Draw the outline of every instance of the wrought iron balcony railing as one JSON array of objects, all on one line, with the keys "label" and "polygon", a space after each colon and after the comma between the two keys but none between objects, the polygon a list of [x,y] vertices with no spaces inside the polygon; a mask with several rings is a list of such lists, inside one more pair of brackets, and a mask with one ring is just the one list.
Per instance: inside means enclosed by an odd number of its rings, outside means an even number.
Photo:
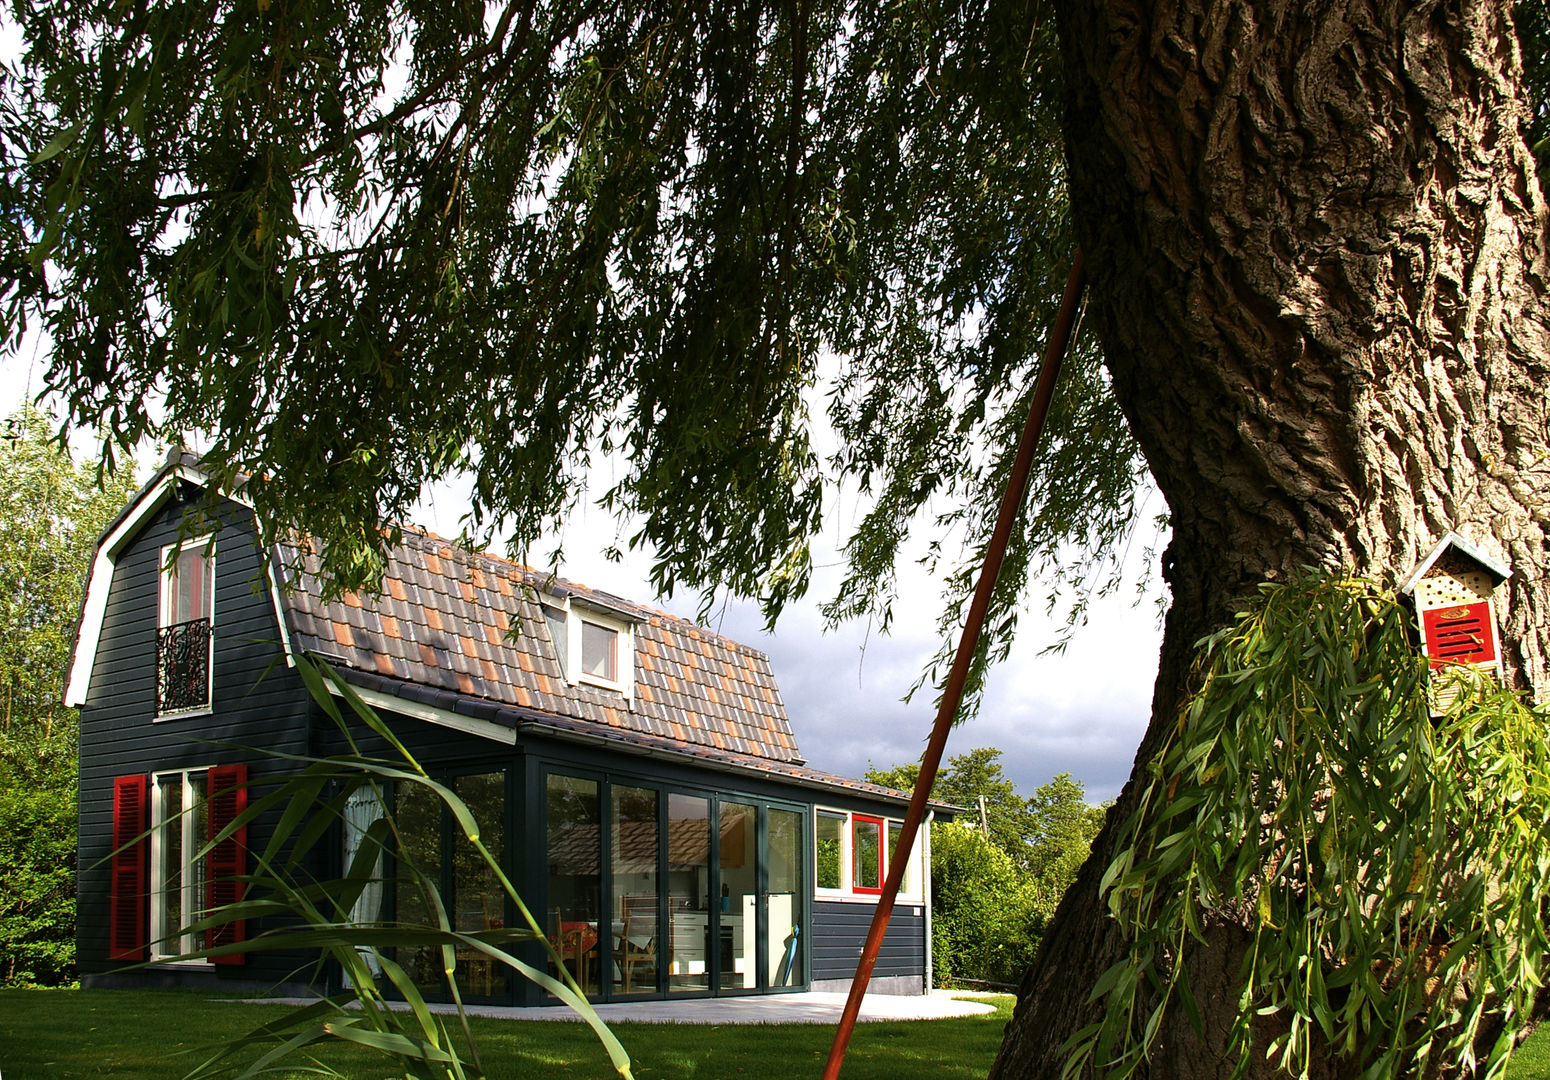
[{"label": "wrought iron balcony railing", "polygon": [[210,707],[210,650],[211,628],[209,619],[198,619],[159,629],[158,635],[157,664],[157,715]]}]

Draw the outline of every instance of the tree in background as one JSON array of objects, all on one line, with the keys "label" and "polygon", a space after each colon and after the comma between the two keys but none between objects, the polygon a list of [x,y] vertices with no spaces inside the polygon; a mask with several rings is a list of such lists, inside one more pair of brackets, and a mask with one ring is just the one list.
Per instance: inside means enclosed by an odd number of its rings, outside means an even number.
[{"label": "tree in background", "polygon": [[77,715],[62,705],[63,683],[86,576],[97,538],[132,493],[132,477],[107,477],[101,487],[96,468],[78,466],[54,437],[47,417],[27,408],[8,419],[0,433],[0,985],[55,985],[73,978]]},{"label": "tree in background", "polygon": [[1026,811],[1030,822],[1028,870],[1056,896],[1063,894],[1088,854],[1092,843],[1103,824],[1109,803],[1091,805],[1087,802],[1083,784],[1068,773],[1062,773],[1040,787],[1028,801]]},{"label": "tree in background", "polygon": [[[931,797],[965,809],[957,821],[932,826],[933,965],[935,978],[943,985],[963,979],[1013,984],[1034,955],[1050,916],[1087,855],[1104,817],[1105,807],[1088,805],[1082,783],[1064,772],[1038,788],[1030,799],[1018,794],[1014,783],[1004,775],[999,748],[980,747],[950,758],[936,778]],[[866,780],[903,790],[911,790],[920,771],[916,763],[868,769]]]},{"label": "tree in background", "polygon": [[1045,893],[1013,856],[983,834],[973,819],[933,824],[931,836],[932,976],[938,987],[978,981],[1014,986],[1033,957],[1056,898]]}]

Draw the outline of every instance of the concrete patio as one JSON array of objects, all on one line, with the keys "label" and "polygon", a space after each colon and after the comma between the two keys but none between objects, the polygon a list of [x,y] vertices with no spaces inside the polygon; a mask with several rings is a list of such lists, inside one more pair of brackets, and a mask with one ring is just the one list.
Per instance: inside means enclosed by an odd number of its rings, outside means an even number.
[{"label": "concrete patio", "polygon": [[[835,1024],[839,1020],[847,995],[823,991],[741,997],[642,1001],[596,1005],[597,1014],[607,1022],[710,1024]],[[981,1000],[965,999],[961,991],[934,990],[928,995],[866,995],[858,1018],[862,1022],[929,1020],[975,1016],[995,1011],[993,1005]],[[469,1015],[501,1019],[579,1022],[579,1017],[566,1006],[528,1008],[470,1005],[465,1008]],[[255,1000],[251,1003],[300,1005],[310,1003],[305,999],[270,999]],[[430,1005],[434,1012],[452,1012],[451,1005]]]}]

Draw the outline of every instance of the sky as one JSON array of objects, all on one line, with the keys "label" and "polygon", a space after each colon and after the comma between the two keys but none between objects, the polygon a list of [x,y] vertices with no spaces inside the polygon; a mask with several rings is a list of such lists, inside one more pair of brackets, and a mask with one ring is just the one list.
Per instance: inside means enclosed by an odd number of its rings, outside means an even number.
[{"label": "sky", "polygon": [[[1061,654],[1040,655],[1059,635],[1061,616],[1045,617],[1042,598],[1023,616],[1010,658],[991,671],[980,713],[960,724],[948,741],[948,757],[986,746],[1002,748],[1005,771],[1025,795],[1062,772],[1082,780],[1092,801],[1114,797],[1128,774],[1147,719],[1160,642],[1156,556],[1161,546],[1156,533],[1144,525],[1125,554],[1126,582],[1115,594],[1094,600],[1087,619]],[[935,718],[934,696],[927,687],[908,704],[902,700],[937,650],[941,583],[914,564],[902,568],[892,631],[884,636],[860,619],[828,629],[818,607],[833,592],[842,572],[835,546],[847,509],[840,499],[815,545],[815,582],[807,597],[787,608],[773,634],[764,632],[764,618],[753,603],[719,602],[706,621],[710,629],[767,652],[801,750],[812,767],[858,777],[871,765],[885,767],[918,760]],[[605,511],[583,502],[566,528],[562,577],[692,619],[698,609],[698,596],[657,597],[649,594],[647,555],[630,552],[617,564],[601,556],[618,534],[618,524]],[[11,355],[0,355],[0,416],[8,415],[41,389],[48,345],[32,342]],[[413,522],[449,538],[458,535],[467,499],[454,480],[431,489],[413,515]],[[141,467],[147,472],[159,462],[153,449],[141,452]],[[539,548],[534,563],[546,566],[547,549]],[[1162,508],[1154,494],[1146,518]]]}]

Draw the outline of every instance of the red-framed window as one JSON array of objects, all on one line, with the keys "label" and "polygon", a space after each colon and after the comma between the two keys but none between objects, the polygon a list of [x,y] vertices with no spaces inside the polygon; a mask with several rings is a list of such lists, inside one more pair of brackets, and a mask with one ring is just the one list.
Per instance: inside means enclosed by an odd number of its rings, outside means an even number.
[{"label": "red-framed window", "polygon": [[852,890],[859,894],[879,895],[883,889],[885,869],[885,856],[884,845],[885,823],[883,818],[855,814],[852,819]]}]

